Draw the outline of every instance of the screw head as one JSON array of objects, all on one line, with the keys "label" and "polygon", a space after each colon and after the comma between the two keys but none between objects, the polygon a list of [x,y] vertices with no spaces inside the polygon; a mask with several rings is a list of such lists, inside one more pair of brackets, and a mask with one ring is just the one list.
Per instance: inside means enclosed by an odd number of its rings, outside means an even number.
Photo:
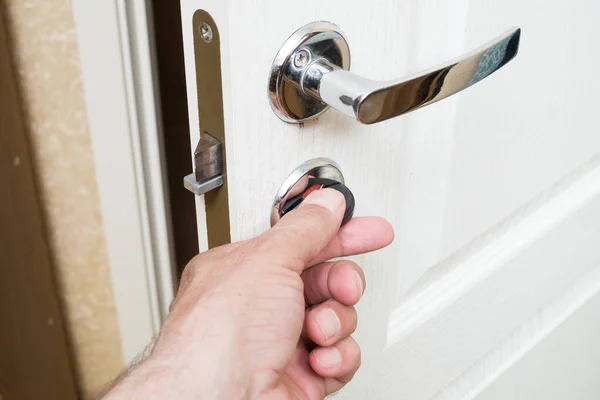
[{"label": "screw head", "polygon": [[310,54],[306,49],[302,49],[295,54],[293,62],[295,67],[298,68],[304,68],[308,63],[310,59]]},{"label": "screw head", "polygon": [[200,36],[201,36],[204,41],[208,43],[212,41],[213,37],[213,32],[211,27],[208,23],[204,22],[202,22],[199,27]]}]

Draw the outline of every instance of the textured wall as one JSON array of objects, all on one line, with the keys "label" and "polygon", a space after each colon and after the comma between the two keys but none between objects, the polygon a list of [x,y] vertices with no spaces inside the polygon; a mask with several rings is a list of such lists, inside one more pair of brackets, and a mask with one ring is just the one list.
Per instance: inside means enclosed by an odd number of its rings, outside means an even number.
[{"label": "textured wall", "polygon": [[118,330],[106,253],[81,79],[75,29],[70,0],[5,0],[12,37],[13,48],[28,125],[38,181],[54,261],[81,391],[83,396],[88,398],[108,380],[114,377],[122,367],[122,361]]}]

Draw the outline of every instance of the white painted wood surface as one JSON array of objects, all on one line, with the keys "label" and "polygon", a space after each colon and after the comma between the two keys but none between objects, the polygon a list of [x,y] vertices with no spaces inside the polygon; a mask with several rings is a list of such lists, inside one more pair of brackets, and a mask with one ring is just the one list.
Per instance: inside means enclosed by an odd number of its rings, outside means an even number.
[{"label": "white painted wood surface", "polygon": [[[431,268],[397,309],[392,312],[388,329],[387,347],[381,360],[383,381],[382,394],[390,398],[401,399],[430,398],[457,378],[468,368],[484,356],[508,335],[524,324],[533,315],[560,294],[571,284],[585,276],[595,267],[600,265],[600,251],[598,244],[600,227],[600,159],[594,159],[590,171],[588,165],[552,189],[552,193],[545,193],[489,232],[447,260]],[[399,394],[400,388],[409,390]]]},{"label": "white painted wood surface", "polygon": [[[369,288],[359,307],[360,322],[356,337],[363,349],[363,366],[354,381],[337,396],[344,399],[463,399],[480,391],[517,360],[516,354],[527,351],[583,304],[583,296],[572,290],[600,265],[600,159],[600,128],[595,113],[595,95],[600,89],[600,79],[595,78],[600,62],[600,54],[590,50],[600,28],[594,20],[600,13],[600,4],[591,0],[568,1],[468,0],[411,0],[370,2],[347,0],[293,2],[277,0],[250,1],[182,0],[182,10],[190,121],[198,121],[191,21],[195,10],[202,8],[213,14],[221,33],[232,240],[246,239],[267,229],[269,206],[280,184],[291,170],[309,158],[323,155],[338,161],[357,200],[356,215],[380,215],[389,219],[396,229],[397,241],[384,251],[356,258],[365,268]],[[521,52],[517,59],[498,73],[457,96],[403,117],[373,126],[362,126],[333,110],[314,122],[301,126],[284,124],[272,113],[266,96],[267,76],[272,59],[285,39],[296,29],[313,20],[331,20],[344,30],[351,46],[354,72],[376,79],[396,78],[446,61],[517,24],[523,28]],[[205,238],[202,198],[198,199],[199,233]],[[192,142],[198,141],[199,128],[192,122]],[[543,326],[538,329],[539,315],[543,315]],[[577,349],[585,359],[586,347]]]},{"label": "white painted wood surface", "polygon": [[[596,343],[600,315],[598,307],[600,286],[600,267],[595,267],[592,271],[570,287],[561,295],[539,311],[520,328],[503,340],[499,346],[476,363],[458,379],[443,390],[434,400],[459,399],[467,399],[488,400],[488,397],[494,398],[522,400],[539,399],[575,399],[579,400],[600,398],[600,381],[598,377],[600,348]],[[512,395],[503,397],[493,397],[510,390]]]},{"label": "white painted wood surface", "polygon": [[583,400],[596,400],[600,398],[600,380],[598,376],[600,369],[600,346],[598,346],[598,333],[600,329],[600,297],[597,293],[598,289],[598,276],[596,272],[596,294],[569,318],[554,330],[510,369],[500,376],[475,398],[479,400],[529,400],[533,399],[556,400],[572,399]]}]

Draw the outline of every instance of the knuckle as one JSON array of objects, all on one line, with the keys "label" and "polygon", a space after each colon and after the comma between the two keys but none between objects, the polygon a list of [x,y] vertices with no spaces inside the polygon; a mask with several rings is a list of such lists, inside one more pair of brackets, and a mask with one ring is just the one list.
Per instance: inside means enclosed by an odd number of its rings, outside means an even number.
[{"label": "knuckle", "polygon": [[346,352],[347,356],[351,361],[357,365],[357,367],[361,364],[362,356],[361,348],[355,340],[349,337],[349,341],[348,346]]},{"label": "knuckle", "polygon": [[303,220],[313,229],[326,229],[332,223],[333,219],[332,213],[321,207],[315,206],[310,206],[306,208],[306,212]]},{"label": "knuckle", "polygon": [[175,300],[173,300],[170,304],[168,310],[170,314],[174,309],[175,308],[178,301],[177,300],[176,298]]},{"label": "knuckle", "polygon": [[182,273],[181,277],[181,281],[186,282],[187,282],[191,281],[196,274],[197,272],[197,265],[199,264],[198,260],[200,257],[200,255],[197,255],[193,258],[192,258],[185,267]]},{"label": "knuckle", "polygon": [[306,276],[302,276],[303,284],[304,284],[303,288],[305,299],[307,302],[311,301],[316,301],[322,297],[321,293],[319,291],[317,286],[313,284],[310,283],[310,279],[309,281]]},{"label": "knuckle", "polygon": [[353,307],[351,307],[351,329],[353,333],[356,329],[358,324],[358,317],[356,309]]},{"label": "knuckle", "polygon": [[355,343],[355,356],[359,364],[360,365],[362,358],[362,353],[361,349],[359,345]]},{"label": "knuckle", "polygon": [[310,205],[303,209],[297,211],[296,217],[291,225],[290,230],[294,232],[296,236],[300,238],[311,239],[316,233],[325,232],[329,230],[332,223],[332,216],[325,210],[320,207]]}]

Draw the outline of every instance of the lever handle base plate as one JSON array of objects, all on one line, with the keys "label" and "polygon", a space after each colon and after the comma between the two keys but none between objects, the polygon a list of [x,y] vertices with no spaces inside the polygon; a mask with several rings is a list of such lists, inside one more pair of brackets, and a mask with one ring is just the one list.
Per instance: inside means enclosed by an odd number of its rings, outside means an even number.
[{"label": "lever handle base plate", "polygon": [[307,66],[316,59],[327,59],[331,64],[348,71],[350,67],[350,51],[347,41],[337,25],[329,22],[313,22],[299,29],[290,36],[280,49],[273,61],[269,76],[269,96],[272,109],[279,118],[288,123],[302,123],[318,117],[330,108],[327,104],[305,93],[303,89],[298,82],[302,82],[301,75],[308,70]]}]

